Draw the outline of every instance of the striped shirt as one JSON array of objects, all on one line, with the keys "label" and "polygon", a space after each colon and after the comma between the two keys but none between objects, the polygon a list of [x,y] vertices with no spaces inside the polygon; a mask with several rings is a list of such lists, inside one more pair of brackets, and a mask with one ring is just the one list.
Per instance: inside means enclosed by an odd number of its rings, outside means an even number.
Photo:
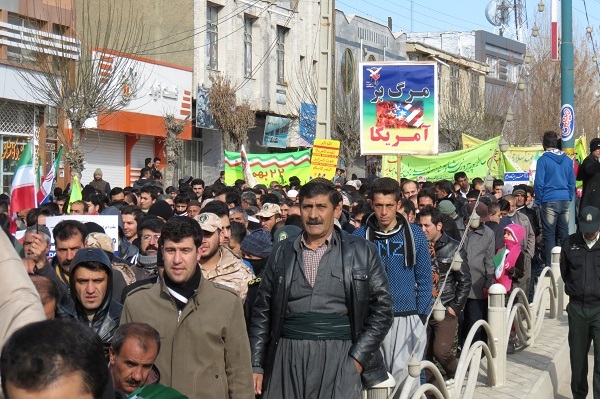
[{"label": "striped shirt", "polygon": [[300,243],[302,251],[305,275],[310,285],[314,287],[316,280],[319,265],[320,261],[332,242],[333,230],[324,242],[314,250],[309,247],[305,240],[304,234],[301,238]]}]

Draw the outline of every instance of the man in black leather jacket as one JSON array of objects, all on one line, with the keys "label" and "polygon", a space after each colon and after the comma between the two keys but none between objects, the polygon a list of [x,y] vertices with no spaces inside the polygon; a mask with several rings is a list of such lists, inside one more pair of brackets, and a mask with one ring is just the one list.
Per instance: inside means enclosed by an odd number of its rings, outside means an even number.
[{"label": "man in black leather jacket", "polygon": [[[437,287],[434,287],[434,293],[441,297],[441,302],[446,308],[445,318],[441,321],[437,321],[432,318],[429,320],[426,359],[432,361],[434,356],[444,369],[449,379],[454,379],[458,362],[452,351],[454,339],[457,329],[458,316],[464,308],[471,286],[471,274],[464,263],[459,271],[450,270],[454,255],[459,246],[459,242],[451,238],[443,231],[442,216],[440,211],[432,207],[426,207],[420,211],[419,222],[428,240],[433,246],[434,251],[432,260],[439,274],[439,281]],[[426,369],[426,377],[428,382],[433,381],[433,374]],[[443,282],[447,277],[446,283],[443,287]]]},{"label": "man in black leather jacket", "polygon": [[334,213],[341,204],[340,195],[330,181],[318,178],[301,187],[299,194],[304,230],[300,236],[282,241],[276,244],[265,268],[255,304],[249,333],[252,349],[252,359],[256,394],[264,393],[263,398],[286,398],[321,397],[346,399],[360,396],[361,383],[368,388],[388,378],[379,348],[392,323],[392,303],[387,276],[374,246],[361,238],[350,235],[334,226]]},{"label": "man in black leather jacket", "polygon": [[105,252],[99,248],[82,248],[76,253],[71,262],[70,284],[71,288],[70,292],[76,308],[76,314],[69,314],[70,318],[75,319],[86,324],[94,330],[102,340],[106,352],[119,325],[122,309],[122,305],[111,299],[112,295],[112,276],[111,263]]}]

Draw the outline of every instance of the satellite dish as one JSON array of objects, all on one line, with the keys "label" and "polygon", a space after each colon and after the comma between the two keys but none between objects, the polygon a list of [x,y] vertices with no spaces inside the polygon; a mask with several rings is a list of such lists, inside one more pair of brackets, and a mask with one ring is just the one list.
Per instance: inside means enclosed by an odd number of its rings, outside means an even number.
[{"label": "satellite dish", "polygon": [[491,0],[486,7],[485,14],[488,21],[494,26],[499,27],[507,24],[510,20],[510,15],[512,10],[512,6],[508,1],[504,0]]}]

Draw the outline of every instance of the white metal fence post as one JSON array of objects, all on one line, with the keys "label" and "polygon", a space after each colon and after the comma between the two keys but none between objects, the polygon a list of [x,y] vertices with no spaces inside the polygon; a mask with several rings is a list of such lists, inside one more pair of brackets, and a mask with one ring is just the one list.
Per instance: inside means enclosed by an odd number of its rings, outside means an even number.
[{"label": "white metal fence post", "polygon": [[557,286],[558,298],[557,315],[559,318],[563,316],[564,302],[564,282],[561,275],[560,270],[560,259],[561,247],[555,246],[551,251],[551,269],[555,277]]},{"label": "white metal fence post", "polygon": [[507,339],[506,335],[507,325],[507,316],[505,302],[505,296],[507,292],[504,286],[500,284],[494,284],[489,288],[488,309],[488,321],[492,335],[488,339],[489,341],[494,340],[496,350],[496,354],[492,353],[495,364],[496,376],[496,386],[503,386],[506,382],[506,357]]}]

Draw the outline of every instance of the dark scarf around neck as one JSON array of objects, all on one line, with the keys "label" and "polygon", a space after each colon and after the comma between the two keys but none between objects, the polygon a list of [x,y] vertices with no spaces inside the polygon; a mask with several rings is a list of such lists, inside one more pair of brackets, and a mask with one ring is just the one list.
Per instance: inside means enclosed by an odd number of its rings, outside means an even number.
[{"label": "dark scarf around neck", "polygon": [[177,284],[171,280],[166,272],[162,275],[166,286],[168,289],[170,294],[175,301],[177,306],[179,310],[183,309],[189,300],[194,294],[197,290],[199,286],[201,278],[201,273],[200,268],[201,267],[197,266],[193,275],[189,280],[182,284]]},{"label": "dark scarf around neck", "polygon": [[403,238],[404,244],[403,248],[404,254],[404,267],[413,267],[416,263],[416,252],[413,234],[408,221],[402,214],[398,213],[396,215],[396,220],[397,224],[395,228],[387,232],[380,231],[377,219],[373,212],[367,219],[366,224],[366,239],[372,242],[375,240],[383,240],[391,238],[399,232],[403,233]]}]

